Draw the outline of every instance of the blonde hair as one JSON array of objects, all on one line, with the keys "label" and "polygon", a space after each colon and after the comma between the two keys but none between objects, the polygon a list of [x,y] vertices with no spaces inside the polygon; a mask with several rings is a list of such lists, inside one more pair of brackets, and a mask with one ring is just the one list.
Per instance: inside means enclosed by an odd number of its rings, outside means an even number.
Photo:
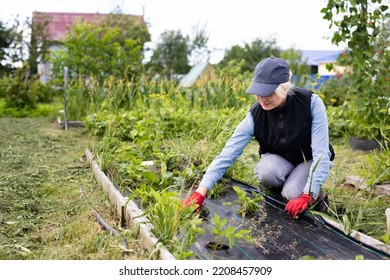
[{"label": "blonde hair", "polygon": [[285,98],[286,98],[289,92],[289,91],[293,86],[293,84],[291,82],[292,72],[290,71],[289,81],[286,82],[279,85],[274,92],[276,92],[274,93],[280,97]]}]

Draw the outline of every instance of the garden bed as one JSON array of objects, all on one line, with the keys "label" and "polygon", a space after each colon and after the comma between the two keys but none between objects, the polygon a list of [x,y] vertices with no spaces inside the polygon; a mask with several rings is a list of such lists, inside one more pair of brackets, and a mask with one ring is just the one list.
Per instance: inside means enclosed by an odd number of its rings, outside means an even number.
[{"label": "garden bed", "polygon": [[[342,225],[326,217],[307,213],[298,220],[294,220],[285,213],[284,208],[285,204],[279,197],[266,195],[258,189],[248,185],[232,180],[229,185],[238,186],[249,194],[253,191],[261,193],[266,199],[261,204],[260,210],[255,215],[244,220],[237,214],[238,206],[235,202],[237,197],[231,188],[217,200],[207,199],[206,206],[209,210],[209,214],[203,226],[207,229],[211,223],[210,218],[216,213],[222,218],[229,220],[229,226],[252,229],[254,244],[239,240],[228,250],[209,250],[207,245],[214,237],[208,232],[200,237],[197,242],[192,248],[199,259],[298,259],[308,257],[316,259],[354,259],[360,255],[365,259],[390,259],[390,247],[379,241],[356,231],[352,231],[349,235],[344,234]],[[223,202],[230,202],[225,206]]]},{"label": "garden bed", "polygon": [[[279,198],[266,195],[257,188],[232,180],[229,185],[238,187],[251,195],[253,191],[262,194],[266,199],[260,203],[260,208],[255,215],[244,218],[237,213],[239,206],[237,202],[237,196],[231,187],[217,199],[207,199],[205,207],[208,214],[204,215],[201,227],[205,229],[205,234],[198,236],[196,242],[190,248],[195,254],[194,259],[235,259],[239,260],[250,259],[300,259],[304,258],[327,259],[355,259],[361,257],[365,259],[390,259],[390,247],[379,241],[356,231],[352,231],[349,235],[344,234],[342,226],[328,218],[307,213],[298,220],[291,219],[284,211],[284,202]],[[86,149],[87,158],[91,165],[95,176],[102,186],[108,191],[110,199],[117,206],[117,210],[120,215],[126,215],[126,223],[133,229],[139,229],[141,240],[146,248],[151,251],[159,247],[159,259],[174,259],[173,255],[163,246],[151,232],[152,224],[142,215],[142,211],[132,200],[128,201],[114,186],[93,159],[91,153]],[[233,241],[234,245],[230,249],[227,240],[216,239],[209,229],[213,227],[212,218],[215,214],[228,221],[228,226],[238,229],[247,229],[251,232],[253,243],[241,239]],[[125,213],[122,209],[127,202]]]},{"label": "garden bed", "polygon": [[156,248],[160,248],[158,254],[159,259],[168,260],[175,259],[171,253],[159,243],[156,237],[151,232],[151,228],[152,226],[148,220],[144,217],[142,212],[134,202],[130,200],[130,201],[119,192],[108,178],[101,170],[97,163],[93,159],[91,152],[86,148],[86,160],[90,163],[94,176],[101,185],[108,193],[110,201],[116,205],[117,212],[131,229],[135,231],[139,231],[140,240],[149,251],[152,251]]}]

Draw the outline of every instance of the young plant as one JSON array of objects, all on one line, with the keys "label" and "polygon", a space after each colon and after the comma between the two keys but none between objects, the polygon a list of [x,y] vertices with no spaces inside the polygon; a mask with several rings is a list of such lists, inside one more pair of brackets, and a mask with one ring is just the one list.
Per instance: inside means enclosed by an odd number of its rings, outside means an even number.
[{"label": "young plant", "polygon": [[[212,220],[215,226],[215,227],[210,228],[211,233],[214,234],[214,242],[209,243],[211,249],[217,250],[222,247],[228,249],[233,247],[236,240],[244,239],[251,244],[253,242],[252,238],[250,234],[250,230],[246,229],[239,230],[238,231],[239,227],[226,227],[227,221],[226,219],[222,219],[215,213]],[[225,244],[228,240],[228,248],[226,248],[227,245]]]},{"label": "young plant", "polygon": [[207,197],[212,199],[216,199],[218,198],[227,191],[228,187],[227,183],[228,179],[222,177],[221,182],[219,182],[208,192]]},{"label": "young plant", "polygon": [[260,194],[253,192],[252,191],[253,199],[247,196],[247,193],[238,187],[237,186],[233,186],[233,188],[237,194],[239,199],[240,208],[237,213],[243,216],[249,215],[253,215],[260,207],[259,202],[263,201],[264,197]]},{"label": "young plant", "polygon": [[204,229],[200,227],[201,220],[198,215],[193,215],[194,207],[190,207],[181,209],[181,202],[176,192],[170,192],[165,190],[161,191],[150,189],[151,194],[154,202],[150,204],[146,211],[146,215],[153,225],[152,231],[159,240],[170,250],[177,259],[185,259],[192,256],[193,252],[187,250],[190,246],[196,242],[196,237],[199,235],[204,233]]}]

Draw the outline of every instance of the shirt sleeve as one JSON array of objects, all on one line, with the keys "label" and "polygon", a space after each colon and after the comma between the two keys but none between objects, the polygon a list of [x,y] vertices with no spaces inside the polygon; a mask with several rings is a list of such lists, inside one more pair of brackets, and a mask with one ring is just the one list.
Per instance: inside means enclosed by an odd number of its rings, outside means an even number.
[{"label": "shirt sleeve", "polygon": [[328,125],[325,105],[318,95],[313,94],[311,100],[311,108],[312,120],[311,135],[312,139],[311,143],[313,159],[313,162],[310,168],[308,179],[304,189],[304,193],[312,193],[315,200],[317,198],[321,188],[328,176],[330,167],[330,155],[329,144]]},{"label": "shirt sleeve", "polygon": [[214,159],[208,168],[199,185],[205,187],[210,191],[214,186],[222,177],[228,169],[242,153],[243,151],[250,141],[254,134],[254,124],[252,115],[249,110],[245,117],[236,128],[232,136],[229,138],[220,154]]}]

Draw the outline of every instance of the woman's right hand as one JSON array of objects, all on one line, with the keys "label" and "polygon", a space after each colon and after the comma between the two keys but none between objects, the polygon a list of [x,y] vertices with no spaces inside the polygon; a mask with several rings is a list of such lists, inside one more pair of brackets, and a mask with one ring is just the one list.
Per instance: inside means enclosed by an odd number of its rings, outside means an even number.
[{"label": "woman's right hand", "polygon": [[201,194],[195,191],[195,192],[184,200],[182,202],[182,207],[192,207],[190,206],[196,205],[196,212],[200,212],[202,209],[203,203],[205,198],[206,197]]},{"label": "woman's right hand", "polygon": [[199,212],[203,209],[202,208],[205,198],[205,196],[207,192],[207,189],[205,188],[199,187],[198,189],[185,199],[182,202],[182,207],[190,207],[194,205],[197,205],[196,212],[200,213]]}]

